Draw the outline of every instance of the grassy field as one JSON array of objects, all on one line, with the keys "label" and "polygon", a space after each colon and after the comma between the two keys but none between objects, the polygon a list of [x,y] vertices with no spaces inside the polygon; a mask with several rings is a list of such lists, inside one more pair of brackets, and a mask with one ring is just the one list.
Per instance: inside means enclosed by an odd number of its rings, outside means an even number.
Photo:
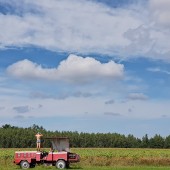
[{"label": "grassy field", "polygon": [[81,155],[81,161],[84,166],[90,165],[95,166],[143,166],[170,166],[170,150],[166,149],[122,149],[108,148],[102,149],[104,148],[97,148],[93,149],[87,148],[89,149],[86,148],[82,149],[73,149],[73,152],[75,152]]},{"label": "grassy field", "polygon": [[[80,155],[81,159],[80,163],[75,164],[71,165],[71,169],[97,170],[166,170],[170,169],[170,150],[166,149],[127,149],[105,148],[72,148],[71,151],[76,153]],[[20,169],[20,167],[13,164],[13,160],[14,152],[17,150],[17,151],[22,150],[35,150],[34,148],[32,149],[21,148],[17,149],[11,149],[0,148],[0,170],[13,170]],[[33,168],[36,170],[47,169],[55,169],[57,168],[53,167],[35,166],[37,167]]]}]

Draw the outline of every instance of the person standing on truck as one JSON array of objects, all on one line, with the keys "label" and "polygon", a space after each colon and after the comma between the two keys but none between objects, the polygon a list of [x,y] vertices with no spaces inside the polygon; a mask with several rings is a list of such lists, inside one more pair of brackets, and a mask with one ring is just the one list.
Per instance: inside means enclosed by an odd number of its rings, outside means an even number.
[{"label": "person standing on truck", "polygon": [[40,151],[41,145],[41,138],[43,135],[42,134],[38,132],[35,136],[37,140],[37,151]]}]

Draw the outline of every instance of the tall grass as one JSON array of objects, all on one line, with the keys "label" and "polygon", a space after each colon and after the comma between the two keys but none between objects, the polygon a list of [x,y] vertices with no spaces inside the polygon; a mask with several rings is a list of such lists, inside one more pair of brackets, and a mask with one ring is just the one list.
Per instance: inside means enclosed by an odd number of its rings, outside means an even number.
[{"label": "tall grass", "polygon": [[81,157],[81,164],[84,166],[90,165],[95,166],[143,166],[170,166],[170,150],[168,149],[131,149],[103,148],[90,148],[78,149],[74,148],[76,149],[72,149],[72,151],[78,153]]},{"label": "tall grass", "polygon": [[[72,148],[71,151],[76,153],[80,155],[81,159],[80,163],[73,164],[71,165],[71,169],[91,169],[95,170],[97,167],[97,169],[108,170],[112,169],[113,170],[117,169],[118,170],[125,170],[135,170],[139,169],[140,170],[144,170],[144,169],[148,170],[156,168],[162,170],[167,169],[165,170],[170,169],[170,150],[166,149],[125,149],[105,148]],[[24,148],[16,149],[18,148],[10,149],[6,149],[0,148],[0,170],[5,170],[20,169],[20,167],[13,164],[13,160],[14,154],[15,151],[24,150],[35,150],[35,148],[29,149]],[[57,169],[54,167],[53,167],[36,166],[35,170],[46,169]],[[45,149],[48,150],[50,149]]]}]

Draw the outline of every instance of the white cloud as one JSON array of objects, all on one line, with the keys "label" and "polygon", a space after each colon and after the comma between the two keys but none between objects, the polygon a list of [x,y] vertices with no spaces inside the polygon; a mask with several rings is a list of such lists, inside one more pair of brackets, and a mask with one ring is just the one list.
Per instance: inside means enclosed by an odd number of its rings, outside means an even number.
[{"label": "white cloud", "polygon": [[109,116],[121,116],[121,114],[119,113],[107,112],[105,112],[104,115]]},{"label": "white cloud", "polygon": [[[72,116],[81,117],[88,112],[88,116],[100,116],[98,117],[105,116],[102,114],[114,115],[110,113],[120,113],[122,118],[128,118],[132,119],[137,118],[143,118],[147,119],[154,118],[160,118],[164,115],[170,116],[169,112],[170,108],[169,101],[165,101],[137,100],[129,100],[124,103],[120,102],[116,102],[112,105],[105,105],[105,99],[97,97],[95,98],[86,98],[82,97],[78,98],[74,97],[68,98],[65,100],[45,99],[47,100],[39,99],[34,99],[18,98],[9,96],[7,100],[3,100],[3,97],[0,97],[1,104],[4,108],[1,112],[0,118],[9,118],[17,116],[19,112],[20,114],[29,117],[31,116],[38,117],[44,118],[42,117],[63,116],[67,116],[65,117]],[[17,112],[12,108],[18,108]],[[39,107],[40,102],[43,107]],[[34,109],[28,109],[32,107]]]},{"label": "white cloud", "polygon": [[108,104],[114,104],[115,102],[116,101],[112,99],[110,100],[105,101],[105,105],[106,104],[110,105]]},{"label": "white cloud", "polygon": [[21,94],[21,90],[12,88],[11,87],[7,88],[9,87],[1,87],[0,85],[0,91],[1,95],[4,94],[17,95]]},{"label": "white cloud", "polygon": [[27,105],[25,106],[19,106],[13,107],[13,111],[14,110],[18,113],[24,113],[28,112],[33,109],[34,108],[32,108]]},{"label": "white cloud", "polygon": [[[7,1],[2,1],[3,4],[12,6],[14,11],[19,11],[20,16],[15,14],[18,12],[8,15],[0,15],[0,20],[1,30],[0,34],[1,46],[20,46],[33,45],[55,51],[59,50],[75,52],[86,53],[94,52],[98,53],[109,54],[119,54],[123,49],[121,48],[128,45],[132,42],[124,37],[124,33],[130,29],[134,29],[141,25],[144,21],[141,21],[133,10],[117,8],[113,9],[101,4],[96,3],[85,0],[63,0],[58,1],[52,0],[48,1],[42,0],[32,1],[24,0],[22,4],[15,0],[9,0]],[[32,10],[35,13],[31,13]]]},{"label": "white cloud", "polygon": [[31,98],[34,99],[50,99],[63,100],[67,98],[72,97],[80,98],[82,97],[87,98],[95,96],[97,96],[97,94],[93,93],[95,94],[87,92],[83,92],[79,91],[73,92],[73,89],[72,92],[68,93],[66,93],[56,96],[58,95],[51,95],[41,92],[32,92],[30,95]]},{"label": "white cloud", "polygon": [[6,69],[9,74],[19,78],[28,79],[28,78],[32,79],[37,79],[54,80],[58,80],[75,83],[81,83],[92,82],[96,80],[114,80],[123,76],[124,72],[124,67],[122,64],[118,64],[113,61],[111,61],[107,63],[101,63],[93,58],[88,57],[84,58],[79,56],[73,55],[69,55],[69,57],[65,60],[61,62],[57,68],[43,68],[42,66],[32,62],[26,59],[18,62],[11,65]]},{"label": "white cloud", "polygon": [[155,67],[151,68],[146,69],[151,72],[157,72],[164,73],[170,75],[170,71],[165,70],[158,67]]},{"label": "white cloud", "polygon": [[162,70],[160,68],[156,67],[152,68],[147,68],[148,71],[155,72],[160,72]]},{"label": "white cloud", "polygon": [[127,98],[130,100],[147,100],[148,98],[149,97],[142,93],[130,93]]},{"label": "white cloud", "polygon": [[150,0],[150,5],[152,12],[152,16],[156,24],[160,26],[167,27],[169,30],[170,22],[170,1],[168,0]]},{"label": "white cloud", "polygon": [[19,0],[6,0],[8,1],[1,0],[2,6],[7,5],[11,7],[12,11],[6,14],[0,14],[0,23],[1,27],[0,38],[0,48],[11,46],[27,46],[31,45],[55,51],[62,51],[84,53],[99,53],[119,56],[121,58],[125,59],[129,57],[146,56],[156,59],[160,59],[170,61],[170,52],[169,48],[170,40],[170,28],[169,30],[170,22],[170,0],[149,0],[148,3],[142,3],[131,6],[112,8],[101,3],[93,2],[86,0],[49,0],[48,2],[45,0],[23,0],[21,4]]},{"label": "white cloud", "polygon": [[6,107],[0,106],[0,110],[4,110],[5,108]]}]

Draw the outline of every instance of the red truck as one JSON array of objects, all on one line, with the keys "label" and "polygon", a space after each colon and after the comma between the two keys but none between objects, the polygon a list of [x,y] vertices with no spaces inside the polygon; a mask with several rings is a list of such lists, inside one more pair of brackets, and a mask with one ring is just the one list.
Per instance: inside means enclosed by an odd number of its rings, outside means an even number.
[{"label": "red truck", "polygon": [[68,168],[70,163],[80,162],[80,157],[78,154],[70,152],[69,143],[69,139],[64,137],[54,137],[52,138],[47,138],[45,139],[50,139],[52,143],[52,147],[49,152],[43,151],[16,151],[14,157],[14,163],[17,165],[21,165],[19,166],[23,169],[27,169],[31,167],[35,167],[37,163],[38,164],[43,164],[47,166],[55,166],[59,169],[61,169]]}]

